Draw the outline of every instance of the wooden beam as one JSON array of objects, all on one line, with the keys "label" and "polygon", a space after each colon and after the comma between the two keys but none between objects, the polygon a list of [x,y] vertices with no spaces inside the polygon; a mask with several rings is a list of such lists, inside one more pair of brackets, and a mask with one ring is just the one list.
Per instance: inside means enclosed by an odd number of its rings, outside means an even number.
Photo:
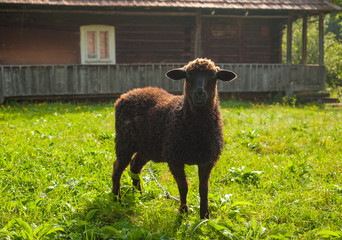
[{"label": "wooden beam", "polygon": [[201,9],[197,10],[196,19],[195,40],[194,53],[194,57],[196,58],[201,57],[202,53],[201,52],[201,40],[202,30],[202,26]]},{"label": "wooden beam", "polygon": [[324,13],[320,13],[319,18],[319,65],[324,65]]},{"label": "wooden beam", "polygon": [[308,19],[307,15],[305,15],[303,16],[303,20],[302,37],[302,57],[301,62],[302,64],[306,64],[307,62],[307,19]]},{"label": "wooden beam", "polygon": [[4,80],[4,72],[3,67],[1,67],[0,78],[0,103],[1,105],[4,101],[4,88],[3,90],[4,86],[3,84]]},{"label": "wooden beam", "polygon": [[241,62],[245,62],[246,52],[246,48],[245,44],[246,44],[243,38],[244,33],[243,30],[243,22],[242,20],[238,20],[237,22],[238,30],[238,39],[239,39],[237,48],[238,46],[239,61]]},{"label": "wooden beam", "polygon": [[291,16],[288,17],[287,30],[287,59],[286,63],[289,64],[293,63],[292,62],[292,27],[293,17]]},{"label": "wooden beam", "polygon": [[216,15],[217,14],[213,15],[202,15],[203,18],[236,18],[253,19],[286,19],[289,17],[286,15],[247,15],[249,16],[241,15],[226,15],[220,14]]}]

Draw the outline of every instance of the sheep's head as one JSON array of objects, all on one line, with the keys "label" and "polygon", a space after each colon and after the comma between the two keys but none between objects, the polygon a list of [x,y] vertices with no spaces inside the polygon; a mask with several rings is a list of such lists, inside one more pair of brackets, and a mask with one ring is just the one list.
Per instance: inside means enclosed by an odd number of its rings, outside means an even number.
[{"label": "sheep's head", "polygon": [[227,81],[231,81],[235,79],[236,75],[234,72],[217,67],[214,62],[208,59],[204,58],[198,58],[190,62],[182,68],[173,69],[167,72],[166,75],[169,79],[176,80],[180,80],[185,78],[185,94],[190,97],[193,104],[197,107],[201,107],[205,105],[209,101],[207,100],[215,98],[217,90],[217,80]]}]

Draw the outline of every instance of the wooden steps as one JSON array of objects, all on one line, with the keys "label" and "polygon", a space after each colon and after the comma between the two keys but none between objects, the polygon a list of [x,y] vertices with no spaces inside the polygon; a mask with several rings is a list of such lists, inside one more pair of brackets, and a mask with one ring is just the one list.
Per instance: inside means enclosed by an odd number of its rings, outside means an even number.
[{"label": "wooden steps", "polygon": [[342,109],[342,103],[328,103],[324,105],[326,106],[325,107],[331,108],[335,108]]},{"label": "wooden steps", "polygon": [[298,101],[298,102],[303,103],[309,103],[314,102],[326,104],[339,103],[339,99],[330,97],[330,93],[322,92],[297,92],[294,94]]}]

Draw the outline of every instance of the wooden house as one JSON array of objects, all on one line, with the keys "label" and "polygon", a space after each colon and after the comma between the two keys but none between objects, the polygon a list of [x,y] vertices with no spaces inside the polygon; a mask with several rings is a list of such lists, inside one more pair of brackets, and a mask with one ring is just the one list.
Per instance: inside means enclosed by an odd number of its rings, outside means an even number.
[{"label": "wooden house", "polygon": [[[164,74],[168,69],[182,65],[197,57],[208,57],[221,66],[237,72],[238,80],[231,83],[219,84],[219,91],[223,93],[238,93],[243,94],[321,90],[325,88],[325,69],[323,61],[323,15],[341,9],[325,0],[238,0],[115,0],[0,0],[0,100],[16,98],[70,96],[110,96],[121,93],[133,88],[151,85],[161,87],[171,92],[182,92],[182,83],[166,80]],[[291,43],[287,47],[287,63],[283,63],[281,45],[283,30],[287,26],[288,43],[292,40],[292,21],[303,17],[303,52],[302,65],[291,65]],[[307,16],[320,15],[320,43],[320,62],[316,65],[306,65],[306,30]]]}]

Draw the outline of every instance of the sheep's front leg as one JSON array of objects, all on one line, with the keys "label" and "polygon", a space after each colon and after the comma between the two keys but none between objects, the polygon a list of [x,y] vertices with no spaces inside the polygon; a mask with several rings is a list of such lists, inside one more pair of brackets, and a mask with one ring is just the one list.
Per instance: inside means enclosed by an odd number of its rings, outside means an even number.
[{"label": "sheep's front leg", "polygon": [[199,183],[200,203],[200,219],[209,218],[208,199],[208,189],[209,183],[210,173],[214,165],[213,164],[210,164],[206,165],[198,166],[199,176]]},{"label": "sheep's front leg", "polygon": [[185,174],[184,168],[184,164],[175,166],[176,165],[169,164],[169,166],[170,170],[174,177],[177,183],[179,191],[180,197],[180,212],[183,213],[188,213],[187,199],[188,185],[188,181]]}]

